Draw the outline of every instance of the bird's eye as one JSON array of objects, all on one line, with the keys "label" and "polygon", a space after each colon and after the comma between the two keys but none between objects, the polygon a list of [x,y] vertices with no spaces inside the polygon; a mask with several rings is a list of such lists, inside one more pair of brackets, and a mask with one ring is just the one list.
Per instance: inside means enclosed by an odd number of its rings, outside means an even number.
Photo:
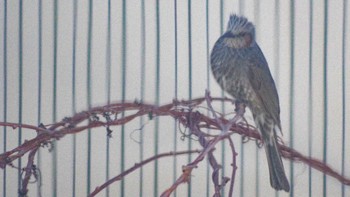
[{"label": "bird's eye", "polygon": [[230,32],[227,32],[221,36],[227,38],[233,38],[237,36],[235,35]]},{"label": "bird's eye", "polygon": [[238,34],[239,37],[243,37],[247,34],[244,32],[242,32]]}]

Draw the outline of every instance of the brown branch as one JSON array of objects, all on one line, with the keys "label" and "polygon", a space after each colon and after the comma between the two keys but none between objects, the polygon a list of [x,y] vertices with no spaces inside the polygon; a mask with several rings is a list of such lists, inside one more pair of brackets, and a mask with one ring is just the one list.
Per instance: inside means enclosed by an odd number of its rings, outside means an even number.
[{"label": "brown branch", "polygon": [[[163,193],[165,196],[169,195],[182,183],[189,181],[192,170],[207,156],[213,169],[213,179],[216,195],[220,195],[218,191],[225,185],[226,181],[222,180],[220,185],[216,172],[222,167],[217,162],[213,153],[215,146],[219,141],[227,139],[229,140],[233,157],[236,155],[233,144],[229,137],[234,133],[256,141],[261,141],[260,135],[253,126],[249,125],[245,120],[243,116],[245,107],[236,102],[236,115],[232,120],[225,119],[224,115],[215,112],[211,104],[213,102],[226,102],[233,103],[233,100],[225,98],[211,98],[208,91],[205,97],[186,101],[181,101],[175,100],[171,103],[160,106],[134,102],[115,103],[99,107],[92,108],[86,111],[75,114],[71,117],[65,118],[61,121],[48,125],[32,126],[34,125],[12,123],[0,122],[0,126],[10,127],[15,129],[19,127],[37,132],[37,136],[31,139],[25,141],[17,147],[4,153],[0,154],[0,168],[4,168],[8,165],[12,165],[13,161],[29,153],[27,165],[25,170],[24,182],[33,176],[34,158],[37,151],[40,146],[46,145],[55,140],[58,140],[68,134],[75,134],[86,130],[90,128],[105,127],[107,131],[110,131],[110,126],[124,125],[138,117],[147,116],[151,119],[156,117],[167,116],[172,117],[186,128],[189,128],[190,134],[198,138],[203,148],[203,150],[195,160],[183,167],[183,173],[171,187]],[[279,142],[280,149],[283,157],[289,159],[302,162],[326,174],[335,178],[344,184],[350,185],[350,180],[344,177],[328,166],[317,159],[308,157],[290,148]],[[235,158],[232,159],[233,171],[231,175],[230,194],[232,194],[233,190],[235,172],[237,168]],[[214,117],[205,115],[195,110],[204,108],[200,106],[206,101],[207,103],[207,110],[211,111]],[[215,130],[216,134],[209,134],[201,130],[208,129]],[[27,192],[26,186],[22,185],[21,192]],[[123,112],[127,116],[120,116]]]},{"label": "brown branch", "polygon": [[[200,114],[195,112],[190,114],[189,120],[188,127],[193,135],[197,136],[200,144],[204,149],[209,148],[210,141],[206,139],[206,137],[205,133],[201,132],[198,126],[200,121]],[[219,197],[220,195],[220,190],[222,186],[219,181],[219,172],[222,167],[223,166],[219,165],[213,153],[215,149],[209,150],[208,157],[209,163],[213,170],[212,177],[212,181],[214,185],[215,196]],[[218,121],[220,120],[216,117],[214,118]],[[210,105],[208,109],[212,109]],[[214,117],[215,116],[215,112],[213,112]]]},{"label": "brown branch", "polygon": [[226,138],[232,134],[231,132],[226,132],[228,133],[223,133],[220,135],[216,136],[213,140],[209,141],[209,142],[206,148],[202,150],[200,154],[196,157],[194,161],[190,163],[183,167],[183,171],[182,175],[178,178],[172,186],[167,189],[162,193],[161,197],[166,197],[170,196],[173,191],[175,191],[180,184],[183,183],[189,182],[190,180],[192,170],[198,166],[198,165],[206,156],[210,152],[214,149],[216,144],[222,140]]},{"label": "brown branch", "polygon": [[228,138],[229,144],[231,149],[232,155],[232,163],[231,165],[233,169],[232,170],[231,181],[230,185],[229,194],[228,196],[233,196],[233,191],[235,179],[236,172],[237,168],[236,159],[237,155],[238,155],[235,149],[234,144],[231,138],[229,136]]},{"label": "brown branch", "polygon": [[117,181],[123,180],[122,179],[122,178],[139,168],[140,168],[148,163],[161,158],[163,157],[172,156],[176,156],[185,154],[200,153],[200,151],[198,150],[191,150],[189,151],[184,151],[172,152],[160,154],[157,155],[147,159],[139,163],[137,163],[132,167],[124,171],[120,174],[109,180],[100,186],[96,187],[95,190],[88,196],[91,197],[96,196],[98,193],[113,183]]},{"label": "brown branch", "polygon": [[6,122],[0,122],[0,126],[9,127],[10,127],[14,130],[18,128],[22,128],[38,131],[47,132],[48,130],[44,128],[36,126],[25,124],[12,123]]},{"label": "brown branch", "polygon": [[22,182],[22,187],[19,191],[19,196],[26,196],[28,191],[28,184],[30,179],[32,175],[36,170],[36,168],[34,164],[34,160],[36,152],[37,152],[38,148],[31,150],[28,157],[28,160],[26,168],[23,169],[25,173],[25,175]]},{"label": "brown branch", "polygon": [[[181,110],[181,108],[195,107],[202,103],[206,99],[202,98],[186,101],[178,101],[158,107],[154,105],[145,104],[132,102],[128,103],[117,103],[108,105],[101,107],[95,107],[88,111],[80,112],[69,118],[64,118],[62,121],[45,126],[51,126],[47,129],[23,124],[0,122],[0,126],[6,126],[14,128],[22,127],[36,131],[41,131],[38,136],[30,140],[25,141],[24,143],[17,147],[0,155],[0,168],[4,168],[8,164],[21,157],[33,149],[49,142],[52,140],[57,140],[68,134],[74,134],[88,129],[100,127],[114,126],[123,125],[138,117],[151,114],[152,118],[162,116],[170,116],[176,119],[181,123],[185,125],[187,120],[188,111]],[[105,113],[110,113],[114,116],[115,120],[109,121],[100,121]],[[117,116],[123,112],[129,112],[134,111],[134,114],[119,118]],[[230,99],[220,98],[212,98],[213,101],[231,101]],[[86,125],[79,126],[77,125],[87,120],[89,120]]]},{"label": "brown branch", "polygon": [[313,168],[318,170],[338,180],[342,183],[346,185],[350,185],[350,179],[346,178],[326,164],[319,160],[318,159],[306,156],[291,148],[284,145],[279,144],[280,149],[283,157],[291,160],[296,161],[302,162],[308,165]]},{"label": "brown branch", "polygon": [[232,134],[229,130],[236,122],[239,118],[236,116],[242,116],[242,114],[238,113],[234,117],[233,119],[225,123],[218,117],[211,104],[211,99],[209,91],[207,91],[205,96],[209,110],[213,115],[216,123],[219,127],[222,133],[211,140],[206,140],[205,135],[200,130],[199,125],[201,118],[199,113],[190,111],[187,127],[189,128],[191,133],[199,138],[200,145],[204,148],[202,152],[194,161],[183,168],[183,173],[176,181],[173,185],[162,193],[161,197],[167,197],[171,195],[177,188],[181,183],[188,182],[190,181],[190,176],[193,169],[207,156],[210,164],[213,169],[212,180],[214,185],[215,197],[220,197],[221,195],[220,190],[224,187],[228,180],[224,177],[221,184],[219,182],[219,171],[221,167],[215,158],[213,153],[215,146],[218,142],[227,138]]}]

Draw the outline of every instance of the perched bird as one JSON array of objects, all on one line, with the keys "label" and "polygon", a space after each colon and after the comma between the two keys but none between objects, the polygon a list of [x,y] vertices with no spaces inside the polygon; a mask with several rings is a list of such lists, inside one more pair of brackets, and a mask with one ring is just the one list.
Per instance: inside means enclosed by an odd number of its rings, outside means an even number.
[{"label": "perched bird", "polygon": [[211,66],[214,77],[217,81],[223,90],[227,92],[235,98],[237,102],[244,103],[251,111],[257,128],[261,134],[263,139],[269,167],[271,186],[277,190],[284,190],[288,192],[290,188],[285,172],[277,144],[277,133],[281,132],[280,113],[279,100],[275,84],[270,72],[267,62],[255,39],[255,29],[253,24],[244,17],[235,15],[231,15],[227,27],[227,31],[218,39],[213,48],[211,54]]}]

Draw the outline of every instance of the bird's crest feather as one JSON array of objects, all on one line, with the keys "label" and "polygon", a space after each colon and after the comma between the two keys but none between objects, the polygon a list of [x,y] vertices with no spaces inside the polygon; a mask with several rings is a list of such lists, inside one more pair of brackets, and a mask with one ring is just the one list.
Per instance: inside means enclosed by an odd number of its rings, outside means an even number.
[{"label": "bird's crest feather", "polygon": [[237,14],[232,14],[230,17],[227,27],[227,31],[229,31],[233,34],[237,35],[243,33],[248,33],[252,35],[254,39],[255,33],[255,29],[254,25],[250,22],[245,17],[236,15]]}]

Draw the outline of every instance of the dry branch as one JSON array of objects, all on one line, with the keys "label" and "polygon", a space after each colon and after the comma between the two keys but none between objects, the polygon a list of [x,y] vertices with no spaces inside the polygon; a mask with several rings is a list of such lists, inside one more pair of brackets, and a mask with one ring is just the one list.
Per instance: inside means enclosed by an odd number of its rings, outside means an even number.
[{"label": "dry branch", "polygon": [[[221,196],[220,191],[230,179],[230,186],[229,195],[231,196],[233,192],[235,173],[237,168],[236,163],[236,154],[233,143],[230,137],[234,133],[256,141],[261,142],[261,137],[254,127],[248,124],[243,117],[244,111],[244,106],[236,106],[236,115],[231,119],[224,118],[225,116],[215,112],[211,104],[213,102],[222,102],[233,103],[233,100],[225,98],[213,98],[207,93],[205,97],[186,101],[181,101],[175,100],[171,103],[165,105],[159,106],[135,102],[114,103],[100,107],[96,107],[76,114],[71,117],[64,118],[62,121],[48,125],[32,126],[34,125],[12,123],[0,122],[0,126],[12,127],[14,130],[20,127],[26,128],[25,132],[34,131],[38,134],[36,137],[25,141],[19,146],[0,155],[0,168],[4,168],[9,165],[14,166],[12,162],[20,158],[29,153],[28,160],[26,167],[23,171],[25,173],[22,186],[19,190],[22,195],[26,194],[28,190],[27,187],[29,179],[35,172],[36,167],[34,163],[34,159],[38,149],[46,145],[67,135],[82,132],[90,128],[105,127],[107,131],[107,135],[110,135],[112,126],[124,125],[136,118],[143,116],[147,116],[151,119],[156,117],[167,116],[172,117],[182,125],[189,130],[189,135],[195,136],[203,148],[198,156],[190,163],[183,167],[183,172],[179,178],[168,189],[163,192],[162,196],[169,196],[180,184],[190,181],[191,173],[196,166],[207,157],[213,170],[212,178],[215,192],[214,196]],[[324,173],[337,179],[343,184],[350,185],[350,180],[342,176],[334,170],[319,160],[305,156],[293,149],[279,142],[279,146],[283,157],[295,161],[302,162]],[[228,140],[230,145],[233,159],[231,164],[233,168],[231,178],[223,177],[220,181],[218,172],[221,168],[214,156],[215,145],[222,140]],[[121,179],[129,173],[150,162],[161,157],[157,155],[147,160],[143,161],[103,184],[94,191],[91,195],[91,197],[112,183]],[[208,106],[204,108],[211,112],[213,116],[205,115],[207,112],[202,113],[197,110],[204,109],[202,105],[205,101]],[[216,134],[210,134],[203,131],[209,129],[216,131]]]},{"label": "dry branch", "polygon": [[95,196],[104,189],[106,188],[114,182],[122,180],[123,178],[124,177],[139,168],[140,168],[148,163],[149,163],[158,159],[169,156],[175,156],[187,154],[198,153],[201,151],[197,150],[193,150],[191,151],[184,151],[174,152],[159,154],[143,161],[139,163],[137,163],[132,167],[124,171],[120,174],[109,180],[100,186],[96,187],[94,191],[89,195],[89,197],[93,197]]}]

